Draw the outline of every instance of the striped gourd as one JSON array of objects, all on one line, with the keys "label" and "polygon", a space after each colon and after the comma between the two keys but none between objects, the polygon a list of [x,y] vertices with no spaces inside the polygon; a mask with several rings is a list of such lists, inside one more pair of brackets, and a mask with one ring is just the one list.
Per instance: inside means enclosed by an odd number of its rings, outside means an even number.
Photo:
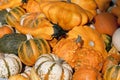
[{"label": "striped gourd", "polygon": [[104,80],[120,80],[120,65],[115,65],[111,66],[108,70],[107,68],[104,75]]},{"label": "striped gourd", "polygon": [[16,21],[18,21],[19,22],[22,15],[24,15],[26,13],[24,9],[23,8],[19,6],[20,7],[15,7],[10,9],[10,11],[6,14],[5,18],[6,18],[7,25],[8,24],[12,26],[14,26],[13,22]]},{"label": "striped gourd", "polygon": [[1,54],[0,57],[0,78],[7,78],[13,75],[20,73],[22,69],[22,64],[19,58],[14,54],[4,54],[0,53]]},{"label": "striped gourd", "polygon": [[18,49],[18,55],[23,63],[26,65],[30,66],[34,65],[34,64],[38,57],[42,54],[49,53],[51,51],[50,48],[49,44],[48,43],[45,39],[41,38],[32,38],[30,39],[25,41],[21,43]]},{"label": "striped gourd", "polygon": [[65,60],[63,60],[55,55],[55,54],[50,53],[48,54],[44,54],[39,57],[36,62],[34,66],[34,68],[37,74],[38,74],[41,79],[42,80],[72,80],[72,74],[73,72],[71,67],[67,62],[66,64]]}]

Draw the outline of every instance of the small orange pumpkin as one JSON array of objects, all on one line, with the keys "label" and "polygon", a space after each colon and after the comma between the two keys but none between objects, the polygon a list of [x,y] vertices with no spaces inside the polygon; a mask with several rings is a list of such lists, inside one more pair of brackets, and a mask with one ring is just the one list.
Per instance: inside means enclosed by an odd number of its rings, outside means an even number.
[{"label": "small orange pumpkin", "polygon": [[13,29],[8,25],[4,25],[0,27],[0,38],[4,36],[5,34],[9,34],[13,33]]}]

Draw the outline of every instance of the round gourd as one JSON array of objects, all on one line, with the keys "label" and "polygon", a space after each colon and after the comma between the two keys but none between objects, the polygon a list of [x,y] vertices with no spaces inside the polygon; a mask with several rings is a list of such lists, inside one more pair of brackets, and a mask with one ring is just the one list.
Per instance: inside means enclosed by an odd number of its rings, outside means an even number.
[{"label": "round gourd", "polygon": [[11,8],[9,12],[7,13],[5,17],[6,19],[7,24],[9,24],[11,26],[16,26],[12,23],[15,23],[11,21],[18,21],[19,22],[22,15],[24,15],[26,13],[24,9],[21,7],[13,7],[15,8]]},{"label": "round gourd", "polygon": [[112,66],[108,69],[106,70],[104,75],[103,76],[104,80],[120,80],[120,65],[114,65]]},{"label": "round gourd", "polygon": [[120,44],[120,38],[119,40],[120,36],[119,38],[120,30],[120,28],[118,28],[113,34],[112,38],[112,42],[115,47],[118,51],[120,51],[120,47],[119,42]]},{"label": "round gourd", "polygon": [[19,57],[13,54],[8,54],[4,53],[6,54],[0,53],[0,77],[3,78],[7,78],[13,75],[20,73],[22,69],[22,64],[19,58],[17,58]]},{"label": "round gourd", "polygon": [[77,56],[76,62],[75,66],[76,64],[75,69],[77,70],[81,67],[88,66],[92,67],[97,70],[100,71],[101,71],[103,64],[103,62],[104,58],[103,58],[101,53],[98,51],[91,48],[82,48],[78,50],[76,54]]},{"label": "round gourd", "polygon": [[82,67],[80,67],[79,70],[75,71],[75,73],[73,75],[73,80],[102,80],[102,78],[99,72],[94,69],[94,68],[86,66]]},{"label": "round gourd", "polygon": [[55,55],[56,54],[51,53],[49,54],[44,54],[39,57],[36,62],[34,66],[35,70],[35,71],[39,76],[41,79],[42,80],[72,80],[72,75],[73,71],[70,65],[60,58]]},{"label": "round gourd", "polygon": [[114,32],[118,27],[117,18],[111,13],[105,12],[103,13],[97,14],[94,18],[94,25],[96,30],[101,33],[107,34],[111,36],[112,36]]},{"label": "round gourd", "polygon": [[4,35],[1,39],[0,37],[0,52],[6,53],[10,53],[17,54],[18,52],[18,48],[21,42],[27,40],[27,39],[26,35],[24,35],[20,33],[11,33],[13,34],[8,34]]},{"label": "round gourd", "polygon": [[34,65],[34,64],[39,56],[42,54],[46,54],[50,52],[51,52],[50,47],[48,43],[45,39],[41,38],[32,38],[34,39],[30,39],[25,41],[21,43],[18,49],[18,55],[22,62],[26,65],[30,66]]},{"label": "round gourd", "polygon": [[77,50],[80,49],[81,49],[82,41],[80,36],[77,37],[79,38],[66,39],[62,38],[61,40],[57,42],[55,46],[54,45],[53,50],[54,54],[55,54],[66,61],[67,62],[73,67],[75,67],[75,63],[77,55]]},{"label": "round gourd", "polygon": [[70,38],[77,38],[78,36],[79,35],[83,41],[83,45],[81,46],[88,48],[92,48],[99,51],[100,53],[101,51],[101,53],[104,58],[108,55],[107,54],[105,47],[105,44],[103,39],[100,33],[99,33],[94,29],[86,25],[84,26],[77,26],[75,27],[67,33],[69,39]]}]

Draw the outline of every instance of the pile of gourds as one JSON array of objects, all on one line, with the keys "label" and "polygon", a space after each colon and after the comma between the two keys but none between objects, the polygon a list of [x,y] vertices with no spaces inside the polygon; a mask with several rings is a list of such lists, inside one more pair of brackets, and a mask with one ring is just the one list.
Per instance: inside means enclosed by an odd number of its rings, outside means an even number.
[{"label": "pile of gourds", "polygon": [[119,35],[120,31],[120,0],[113,1],[111,0],[1,0],[0,3],[0,78],[6,78],[9,80],[67,80],[120,80],[120,68],[119,64],[120,60],[120,53],[119,55],[120,47],[120,39]]}]

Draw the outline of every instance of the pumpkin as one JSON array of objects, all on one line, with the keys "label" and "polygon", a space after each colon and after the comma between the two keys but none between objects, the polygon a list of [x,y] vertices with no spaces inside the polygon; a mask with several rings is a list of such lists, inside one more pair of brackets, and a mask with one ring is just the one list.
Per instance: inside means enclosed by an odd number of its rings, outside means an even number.
[{"label": "pumpkin", "polygon": [[0,28],[0,39],[2,37],[6,34],[10,34],[14,32],[11,26],[7,25],[1,25]]},{"label": "pumpkin", "polygon": [[100,52],[104,58],[107,56],[107,53],[105,49],[105,44],[103,39],[100,33],[99,33],[94,29],[93,29],[90,27],[86,25],[82,26],[77,26],[75,27],[66,34],[68,37],[66,38],[77,38],[78,35],[82,37],[81,38],[83,41],[83,47],[90,48],[92,48]]},{"label": "pumpkin", "polygon": [[77,56],[77,58],[75,62],[76,62],[75,65],[75,69],[77,70],[81,67],[88,66],[92,67],[98,71],[101,71],[103,63],[104,58],[102,56],[100,52],[91,48],[82,48],[78,50],[76,54]]},{"label": "pumpkin", "polygon": [[24,0],[1,0],[0,10],[2,10],[8,8],[12,8],[20,6],[24,3]]},{"label": "pumpkin", "polygon": [[73,80],[102,80],[101,74],[93,68],[88,66],[84,66],[86,67],[81,67],[76,71],[75,72],[73,75]]},{"label": "pumpkin", "polygon": [[109,68],[115,65],[118,65],[120,61],[120,55],[116,53],[109,53],[109,54],[106,59],[105,59],[103,64],[102,73],[105,74],[106,70],[107,72]]},{"label": "pumpkin", "polygon": [[19,45],[18,51],[18,55],[20,59],[24,64],[29,66],[33,66],[37,59],[41,54],[46,54],[51,52],[50,47],[48,43],[45,39],[41,38],[34,38],[27,40],[23,42]]},{"label": "pumpkin", "polygon": [[66,61],[67,62],[74,68],[75,67],[75,63],[77,55],[76,52],[77,54],[77,49],[81,49],[82,41],[80,37],[78,35],[78,38],[66,39],[64,39],[64,38],[57,42],[55,46],[53,48],[53,53],[55,54]]},{"label": "pumpkin", "polygon": [[107,34],[111,36],[112,36],[114,32],[118,27],[117,19],[112,13],[104,12],[103,13],[97,14],[94,18],[94,25],[96,30],[101,33]]},{"label": "pumpkin", "polygon": [[35,69],[33,67],[30,72],[30,80],[42,80],[40,78],[35,71]]},{"label": "pumpkin", "polygon": [[18,53],[18,48],[21,42],[27,40],[27,39],[26,35],[24,35],[20,33],[11,33],[13,34],[8,34],[4,35],[1,39],[0,37],[0,52],[5,53],[19,54]]},{"label": "pumpkin", "polygon": [[118,51],[120,51],[120,47],[119,43],[120,41],[119,36],[120,32],[120,28],[119,28],[116,30],[115,31],[113,34],[112,39],[112,43]]},{"label": "pumpkin", "polygon": [[52,24],[49,20],[47,20],[45,15],[42,13],[30,13],[23,15],[21,18],[20,23],[16,21],[12,20],[12,24],[13,22],[15,26],[12,26],[21,33],[26,34],[31,34],[33,37],[38,38],[43,38],[47,40],[52,40],[54,38],[58,38],[65,34],[67,32],[65,31],[60,27],[58,27],[60,26],[56,24]]},{"label": "pumpkin", "polygon": [[30,80],[25,77],[19,74],[11,76],[10,76],[9,80]]},{"label": "pumpkin", "polygon": [[19,57],[13,54],[9,54],[5,53],[6,54],[0,53],[0,65],[1,63],[0,68],[0,77],[3,78],[8,78],[13,75],[18,74],[21,72],[22,68],[22,64],[19,58],[17,58]]},{"label": "pumpkin", "polygon": [[114,65],[112,66],[108,69],[106,70],[104,75],[103,76],[104,80],[120,80],[120,70],[119,72],[120,66],[118,65]]},{"label": "pumpkin", "polygon": [[60,58],[56,55],[52,53],[48,53],[50,54],[44,54],[40,56],[39,57],[36,62],[34,66],[35,71],[39,76],[41,80],[72,80],[72,75],[73,71],[70,65],[64,61],[64,60]]},{"label": "pumpkin", "polygon": [[96,8],[97,10],[97,5],[95,1],[96,0],[71,0],[71,2],[77,4],[84,9],[85,9],[87,14],[89,18],[89,20],[90,22],[97,13]]},{"label": "pumpkin", "polygon": [[6,19],[7,24],[9,24],[11,26],[16,26],[12,23],[15,23],[11,21],[18,21],[19,22],[22,15],[24,15],[26,13],[24,9],[22,7],[18,6],[18,7],[11,8],[9,12],[7,13],[5,17]]},{"label": "pumpkin", "polygon": [[59,1],[47,1],[40,3],[40,8],[41,10],[52,23],[57,24],[63,29],[66,30],[70,30],[75,26],[79,25],[83,25],[87,23],[88,21],[88,15],[87,15],[85,10],[76,4],[70,3],[63,1],[65,2]]},{"label": "pumpkin", "polygon": [[112,47],[112,36],[106,34],[102,34],[102,37],[106,46],[107,53],[108,51],[109,53],[109,51]]}]

